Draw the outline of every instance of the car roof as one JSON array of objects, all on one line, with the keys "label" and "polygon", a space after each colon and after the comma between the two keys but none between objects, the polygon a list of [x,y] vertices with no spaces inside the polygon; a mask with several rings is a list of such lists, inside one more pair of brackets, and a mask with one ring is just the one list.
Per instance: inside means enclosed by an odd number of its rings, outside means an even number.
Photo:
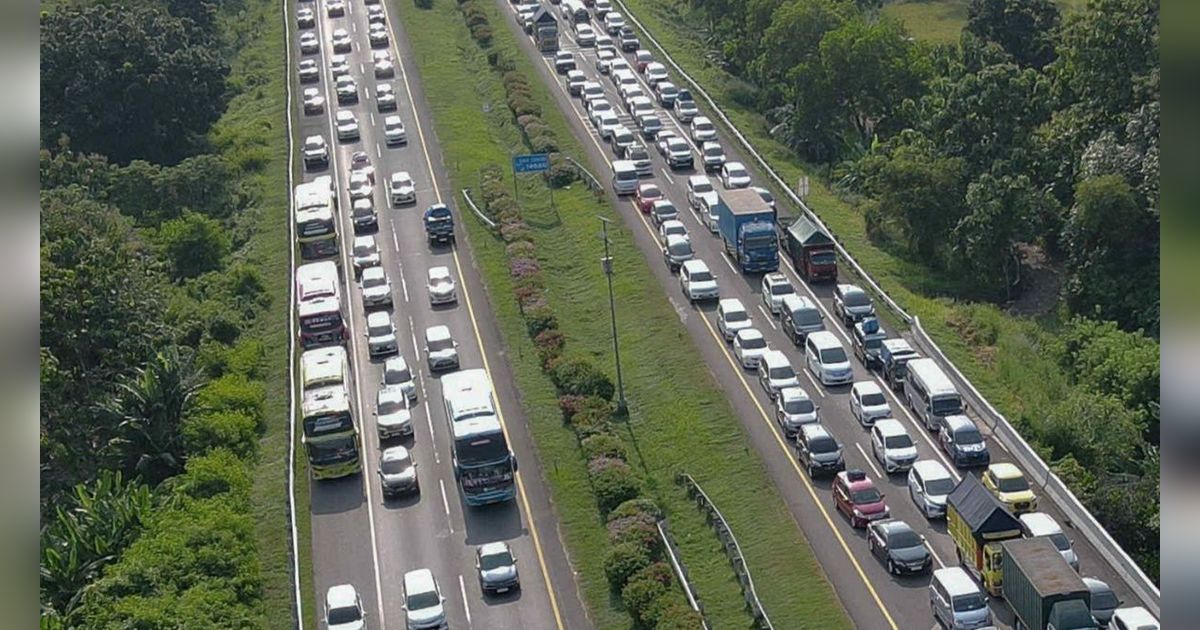
[{"label": "car roof", "polygon": [[718,308],[722,310],[736,310],[745,311],[746,309],[739,299],[735,298],[725,298],[719,300]]},{"label": "car roof", "polygon": [[825,330],[810,332],[807,337],[810,340],[819,348],[830,348],[835,346],[842,347],[837,338],[832,332]]},{"label": "car roof", "polygon": [[813,422],[801,425],[800,430],[807,438],[811,439],[819,437],[828,437],[837,441],[828,430],[827,428],[818,422]]},{"label": "car roof", "polygon": [[483,556],[506,552],[511,552],[508,544],[503,541],[498,541],[496,542],[486,543],[477,548],[479,555]]},{"label": "car roof", "polygon": [[414,593],[418,593],[432,591],[436,588],[434,577],[431,570],[425,568],[410,571],[404,574],[403,581],[405,594],[410,596]]},{"label": "car roof", "polygon": [[871,524],[880,530],[890,534],[890,533],[903,531],[913,531],[913,528],[906,522],[900,519],[888,519]]},{"label": "car roof", "polygon": [[697,185],[703,183],[709,183],[711,186],[711,179],[707,175],[697,174],[689,176],[688,181],[689,186]]},{"label": "car roof", "polygon": [[763,354],[760,360],[771,368],[771,364],[778,366],[786,364],[791,365],[787,357],[781,350],[771,349]]},{"label": "car roof", "polygon": [[1021,477],[1024,475],[1019,468],[1013,464],[1008,462],[1001,462],[989,465],[988,469],[996,478],[1012,478]]},{"label": "car roof", "polygon": [[976,593],[983,594],[980,588],[963,567],[955,566],[935,570],[932,575],[940,582],[951,597]]},{"label": "car roof", "polygon": [[384,322],[390,322],[390,315],[384,311],[374,311],[367,314],[367,319],[368,325],[377,325]]},{"label": "car roof", "polygon": [[374,236],[370,235],[366,235],[362,236],[356,236],[352,245],[356,247],[360,245],[371,245],[375,244]]},{"label": "car roof", "polygon": [[448,266],[436,266],[428,268],[428,277],[432,278],[437,277],[450,276],[450,271]]},{"label": "car roof", "polygon": [[977,428],[974,422],[967,416],[959,414],[943,417],[943,426],[950,430],[952,432],[968,427]]},{"label": "car roof", "polygon": [[385,363],[385,371],[401,371],[407,369],[407,365],[403,356],[395,356],[388,359]]},{"label": "car roof", "polygon": [[327,608],[340,608],[344,607],[357,606],[357,592],[354,586],[350,584],[341,584],[330,587],[327,591],[326,596],[326,604]]},{"label": "car roof", "polygon": [[396,445],[384,449],[381,455],[381,461],[398,461],[410,459],[410,453],[408,449],[402,445]]},{"label": "car roof", "polygon": [[368,276],[375,276],[386,277],[385,270],[380,266],[373,266],[363,270],[362,275],[365,279]]},{"label": "car roof", "polygon": [[1118,617],[1123,621],[1127,622],[1134,628],[1140,628],[1144,625],[1152,625],[1158,628],[1158,622],[1149,611],[1140,606],[1121,608],[1114,611],[1114,617]]},{"label": "car roof", "polygon": [[690,272],[707,271],[708,267],[704,261],[697,259],[694,259],[683,262],[682,266]]},{"label": "car roof", "polygon": [[778,272],[771,272],[764,275],[763,280],[770,284],[781,284],[789,282],[785,274]]},{"label": "car roof", "polygon": [[751,338],[764,338],[763,333],[756,328],[750,327],[739,330],[735,335],[735,337],[750,339]]},{"label": "car roof", "polygon": [[434,325],[426,328],[425,333],[426,339],[432,340],[450,338],[450,331],[447,325]]},{"label": "car roof", "polygon": [[861,288],[856,285],[846,283],[846,284],[837,284],[837,290],[842,293],[845,294],[856,292],[865,293]]},{"label": "car roof", "polygon": [[873,428],[883,435],[887,436],[907,434],[907,432],[903,426],[898,420],[890,418],[876,420]]},{"label": "car roof", "polygon": [[876,382],[872,381],[857,381],[852,385],[852,389],[864,394],[877,393],[882,393],[882,390]]},{"label": "car roof", "polygon": [[798,400],[811,399],[805,390],[800,386],[792,386],[781,389],[779,393],[780,399],[792,400],[794,399]]},{"label": "car roof", "polygon": [[1019,515],[1018,519],[1030,532],[1033,536],[1046,535],[1054,533],[1061,533],[1062,529],[1052,516],[1043,512],[1031,512]]},{"label": "car roof", "polygon": [[922,459],[915,462],[912,467],[923,479],[927,481],[931,479],[941,478],[952,479],[950,472],[937,460],[929,459]]}]

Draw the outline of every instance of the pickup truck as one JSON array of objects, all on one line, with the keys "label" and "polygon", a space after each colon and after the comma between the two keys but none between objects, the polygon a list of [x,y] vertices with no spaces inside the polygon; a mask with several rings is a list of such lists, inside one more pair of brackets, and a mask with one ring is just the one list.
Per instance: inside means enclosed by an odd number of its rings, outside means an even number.
[{"label": "pickup truck", "polygon": [[445,204],[435,204],[426,209],[423,216],[423,222],[427,238],[430,243],[448,243],[454,239],[454,225],[453,216],[450,209]]},{"label": "pickup truck", "polygon": [[830,281],[837,281],[837,265],[834,240],[813,221],[801,214],[787,230],[787,243],[788,251],[798,272],[807,282]]},{"label": "pickup truck", "polygon": [[1050,541],[1045,536],[1008,541],[1001,544],[1002,552],[1003,594],[1017,619],[1017,627],[1032,630],[1096,630],[1098,626],[1090,611],[1091,592],[1079,576],[1062,557]]},{"label": "pickup truck", "polygon": [[778,238],[775,226],[775,211],[768,206],[757,193],[751,190],[741,189],[720,193],[717,208],[718,230],[724,243],[726,252],[737,262],[743,273],[776,272],[779,268],[778,247]]}]

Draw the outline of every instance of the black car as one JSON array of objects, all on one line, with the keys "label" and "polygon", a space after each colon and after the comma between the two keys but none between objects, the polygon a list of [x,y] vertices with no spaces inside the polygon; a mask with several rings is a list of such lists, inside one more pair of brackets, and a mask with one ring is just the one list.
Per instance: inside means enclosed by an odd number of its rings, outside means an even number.
[{"label": "black car", "polygon": [[805,467],[812,478],[824,473],[832,475],[845,469],[845,464],[842,455],[842,447],[830,433],[820,423],[809,423],[800,427],[795,438],[795,446],[800,463]]},{"label": "black car", "polygon": [[868,525],[867,532],[868,546],[871,553],[885,562],[888,572],[895,575],[924,573],[930,570],[932,562],[931,554],[925,544],[924,537],[918,534],[904,521],[892,519],[873,522]]}]

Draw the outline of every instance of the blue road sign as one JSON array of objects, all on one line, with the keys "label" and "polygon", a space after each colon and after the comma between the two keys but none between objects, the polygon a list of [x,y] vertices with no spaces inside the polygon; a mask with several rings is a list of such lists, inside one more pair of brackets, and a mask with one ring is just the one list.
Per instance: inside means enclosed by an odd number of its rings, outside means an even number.
[{"label": "blue road sign", "polygon": [[548,171],[550,167],[548,154],[527,154],[525,155],[518,155],[513,157],[513,168],[515,173],[543,172]]}]

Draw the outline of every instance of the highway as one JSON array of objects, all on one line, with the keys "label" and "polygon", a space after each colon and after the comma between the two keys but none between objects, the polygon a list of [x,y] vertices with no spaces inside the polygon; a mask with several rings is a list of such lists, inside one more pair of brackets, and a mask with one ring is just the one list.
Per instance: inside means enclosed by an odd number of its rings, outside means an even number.
[{"label": "highway", "polygon": [[[590,627],[558,533],[550,498],[489,305],[460,225],[455,246],[430,246],[425,238],[421,215],[427,206],[441,201],[454,208],[450,185],[435,165],[443,163],[418,75],[404,60],[412,58],[402,28],[386,3],[381,3],[389,33],[388,50],[395,65],[395,77],[375,79],[369,42],[367,4],[345,2],[345,16],[329,17],[326,0],[285,3],[289,30],[291,128],[296,153],[307,136],[323,135],[331,148],[328,168],[304,169],[297,155],[294,184],[331,174],[337,185],[340,252],[352,377],[350,390],[361,437],[363,474],[327,481],[310,481],[313,591],[318,619],[306,627],[323,627],[322,604],[326,590],[335,584],[352,583],[362,596],[369,629],[405,628],[401,577],[411,569],[430,568],[443,594],[450,628],[510,628],[555,629]],[[352,272],[351,243],[353,236],[348,189],[351,155],[365,151],[375,171],[374,204],[380,218],[375,236],[391,285],[394,308],[389,309],[401,350],[417,381],[418,397],[413,411],[414,436],[405,442],[418,465],[420,496],[384,501],[377,472],[381,444],[372,415],[383,362],[368,358],[363,302]],[[430,373],[419,339],[428,325],[447,325],[458,343],[461,368],[486,368],[495,386],[505,433],[519,463],[516,501],[477,508],[463,504],[450,462],[450,443],[437,375]],[[507,541],[518,559],[522,588],[510,594],[484,597],[474,567],[476,546],[493,541]],[[329,65],[334,29],[346,29],[352,38],[348,69],[358,85],[358,104],[339,106]],[[427,268],[448,265],[459,289],[457,304],[431,307],[426,287]],[[416,186],[417,204],[393,209],[384,185],[396,171],[408,171]],[[360,125],[360,140],[337,142],[333,119],[338,109],[353,111]],[[407,145],[388,147],[384,141],[383,117],[399,114],[407,131]],[[376,83],[393,84],[398,107],[395,112],[379,113],[374,96]],[[299,96],[304,87],[317,86],[325,99],[325,111],[306,115]],[[301,59],[317,59],[321,69],[319,83],[299,83],[295,69]],[[319,36],[320,52],[302,55],[297,39],[305,31]],[[299,28],[295,10],[313,7],[317,21],[311,28]],[[297,470],[297,483],[306,483],[307,470]],[[455,207],[456,225],[465,220]]]},{"label": "highway", "polygon": [[[678,279],[663,262],[656,227],[627,196],[614,204],[686,328],[728,397],[736,413],[857,628],[905,630],[934,627],[927,591],[929,576],[895,577],[868,550],[863,531],[852,529],[845,517],[834,509],[829,479],[811,480],[798,464],[793,450],[775,421],[772,402],[756,381],[755,374],[740,367],[717,329],[716,303],[691,306],[680,290]],[[760,276],[743,276],[725,253],[719,236],[710,233],[686,202],[686,177],[704,170],[670,170],[651,142],[646,142],[653,164],[653,180],[675,205],[690,234],[695,253],[717,275],[722,298],[739,298],[772,349],[784,350],[799,375],[801,384],[819,407],[821,421],[842,444],[848,468],[864,469],[885,494],[893,517],[904,520],[925,537],[937,568],[957,565],[955,548],[942,520],[928,521],[910,499],[905,474],[884,475],[870,452],[869,435],[849,412],[849,386],[826,387],[816,383],[804,365],[803,352],[781,333],[778,321],[760,308]],[[569,95],[564,78],[553,70],[553,53],[540,53],[514,20],[514,6],[507,0],[494,0],[504,11],[508,28],[518,34],[522,49],[539,63],[540,73],[586,149],[588,166],[606,187],[615,153],[588,120],[582,101]],[[1038,510],[1051,513],[1074,543],[1083,576],[1095,576],[1107,582],[1128,605],[1145,604],[1080,533],[1074,532],[1058,508],[1042,496]],[[886,393],[894,416],[900,420],[917,445],[920,459],[937,459],[957,478],[960,474],[936,445],[936,438],[918,423],[908,409],[878,377],[854,359],[855,381],[875,379]],[[612,82],[595,68],[595,47],[579,48],[556,4],[542,3],[560,21],[560,49],[575,53],[579,70],[602,85],[625,127],[637,131]],[[851,356],[849,331],[832,312],[832,285],[807,286],[781,251],[782,270],[799,293],[813,298],[824,312],[826,329],[834,332]],[[678,122],[672,113],[656,108],[659,119],[680,137],[688,138],[687,126]],[[1012,627],[1012,614],[1001,600],[991,600],[998,627]],[[752,165],[731,139],[720,137],[727,159]],[[1003,444],[987,435],[992,462],[1012,461]],[[592,15],[592,24],[598,34],[604,33],[604,25]],[[856,282],[842,270],[839,282]],[[654,93],[639,74],[643,90]],[[757,179],[752,185],[768,187],[767,181]],[[696,164],[700,164],[700,154],[693,143]],[[633,54],[623,53],[624,58],[634,65]],[[720,179],[713,175],[713,184],[721,191]],[[670,79],[678,86],[685,85],[674,76]],[[986,435],[986,423],[976,422]]]}]

